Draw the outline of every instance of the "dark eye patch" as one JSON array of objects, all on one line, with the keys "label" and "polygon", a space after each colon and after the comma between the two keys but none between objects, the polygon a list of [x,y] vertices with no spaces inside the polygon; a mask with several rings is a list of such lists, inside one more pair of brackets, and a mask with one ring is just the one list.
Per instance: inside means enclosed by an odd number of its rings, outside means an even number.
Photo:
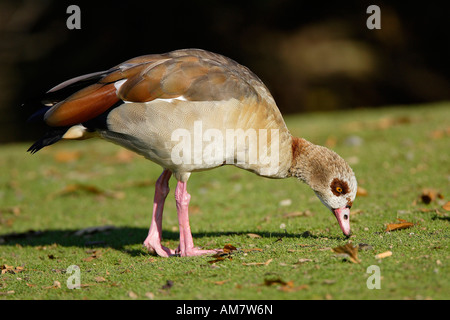
[{"label": "dark eye patch", "polygon": [[332,191],[334,195],[338,196],[347,194],[349,192],[349,188],[348,183],[337,178],[334,178],[330,185],[331,191]]}]

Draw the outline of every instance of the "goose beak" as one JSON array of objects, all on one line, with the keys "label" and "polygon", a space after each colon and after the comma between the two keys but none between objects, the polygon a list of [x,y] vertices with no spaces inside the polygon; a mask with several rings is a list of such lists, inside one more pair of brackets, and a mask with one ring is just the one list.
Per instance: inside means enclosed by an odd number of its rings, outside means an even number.
[{"label": "goose beak", "polygon": [[338,221],[339,225],[345,236],[349,237],[351,235],[350,224],[350,211],[349,207],[341,207],[343,208],[334,209],[332,210],[334,214]]}]

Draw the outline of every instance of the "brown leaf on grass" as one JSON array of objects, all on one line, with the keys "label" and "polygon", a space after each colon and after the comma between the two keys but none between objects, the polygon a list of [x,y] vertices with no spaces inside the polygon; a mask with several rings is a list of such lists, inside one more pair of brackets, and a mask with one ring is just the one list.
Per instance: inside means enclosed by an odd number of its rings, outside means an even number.
[{"label": "brown leaf on grass", "polygon": [[222,285],[232,280],[228,279],[225,279],[227,280],[217,281],[212,282],[217,285]]},{"label": "brown leaf on grass", "polygon": [[249,266],[266,266],[270,264],[273,260],[274,259],[270,259],[264,262],[258,263],[242,263],[242,265]]},{"label": "brown leaf on grass", "polygon": [[53,285],[49,286],[43,286],[42,289],[57,289],[61,288],[61,284],[60,282],[55,280],[53,283]]},{"label": "brown leaf on grass", "polygon": [[13,225],[15,218],[19,216],[21,212],[21,210],[19,206],[12,206],[14,207],[4,208],[0,208],[0,225],[4,225],[9,227]]},{"label": "brown leaf on grass", "polygon": [[216,259],[208,261],[208,263],[213,264],[220,261],[224,261],[226,259],[232,260],[232,252],[237,250],[237,248],[230,244],[226,244],[222,250],[222,252],[219,252],[211,256]]},{"label": "brown leaf on grass", "polygon": [[434,139],[439,139],[443,138],[447,136],[450,136],[450,127],[445,128],[432,131],[429,136]]},{"label": "brown leaf on grass", "polygon": [[405,220],[401,219],[397,219],[401,222],[399,223],[391,223],[387,224],[387,228],[386,228],[385,232],[395,231],[396,230],[408,228],[414,226],[414,224]]},{"label": "brown leaf on grass", "polygon": [[408,124],[412,122],[411,118],[407,116],[399,116],[394,118],[390,117],[387,117],[379,119],[375,124],[376,129],[384,130],[388,129],[394,126],[406,124]]},{"label": "brown leaf on grass", "polygon": [[359,197],[363,197],[368,195],[368,193],[366,189],[359,186],[357,187],[357,191],[356,195]]},{"label": "brown leaf on grass", "polygon": [[275,278],[277,279],[264,279],[264,285],[266,286],[270,286],[278,284],[283,285],[283,286],[288,284],[288,283],[284,281],[279,278]]},{"label": "brown leaf on grass", "polygon": [[49,198],[53,198],[57,196],[77,195],[81,193],[85,193],[99,196],[117,199],[123,199],[125,195],[123,192],[119,191],[102,190],[92,185],[77,183],[73,184],[70,184],[66,186],[61,190],[49,195]]},{"label": "brown leaf on grass", "polygon": [[450,211],[450,201],[449,201],[443,205],[442,208],[447,211]]},{"label": "brown leaf on grass", "polygon": [[291,212],[283,214],[283,218],[287,218],[302,217],[309,217],[313,215],[310,210],[307,210],[303,211],[299,211]]},{"label": "brown leaf on grass", "polygon": [[423,189],[420,198],[423,203],[428,204],[435,200],[437,198],[443,199],[443,195],[434,189],[430,188],[425,188],[427,189]]},{"label": "brown leaf on grass", "polygon": [[308,289],[309,287],[310,286],[306,285],[295,286],[293,281],[284,281],[279,278],[275,278],[277,279],[264,279],[264,285],[267,286],[274,286],[279,285],[278,289],[281,291],[288,292],[294,292],[300,290]]},{"label": "brown leaf on grass", "polygon": [[364,212],[363,210],[359,209],[353,209],[355,210],[351,210],[350,214],[351,216],[355,216],[360,214]]},{"label": "brown leaf on grass", "polygon": [[223,252],[226,253],[231,253],[233,251],[237,250],[237,248],[230,244],[226,244],[223,249]]},{"label": "brown leaf on grass", "polygon": [[216,258],[213,260],[209,260],[208,262],[209,264],[213,264],[217,262],[224,261],[225,259],[226,258],[219,255],[214,255],[212,256]]},{"label": "brown leaf on grass", "polygon": [[81,155],[81,152],[79,151],[65,150],[57,152],[54,155],[54,160],[57,162],[62,163],[66,163],[75,161],[79,159]]},{"label": "brown leaf on grass", "polygon": [[10,265],[4,264],[0,266],[1,274],[9,273],[14,274],[21,272],[24,270],[24,267],[20,266],[15,267]]},{"label": "brown leaf on grass", "polygon": [[259,238],[261,238],[261,236],[257,234],[253,233],[247,233],[246,235],[250,238],[254,239]]},{"label": "brown leaf on grass", "polygon": [[299,258],[299,260],[294,264],[302,264],[306,262],[310,262],[314,260],[307,258]]},{"label": "brown leaf on grass", "polygon": [[332,251],[336,253],[344,255],[349,258],[351,262],[356,263],[360,263],[360,261],[358,257],[358,247],[353,246],[351,243],[347,243],[346,245],[333,248]]},{"label": "brown leaf on grass", "polygon": [[392,255],[392,252],[390,251],[385,251],[387,252],[380,253],[376,255],[375,254],[375,259],[382,259],[388,257]]},{"label": "brown leaf on grass", "polygon": [[107,281],[104,277],[98,276],[96,278],[95,276],[95,281],[98,283]]},{"label": "brown leaf on grass", "polygon": [[140,188],[145,187],[152,186],[156,183],[154,182],[156,181],[149,179],[145,180],[137,180],[121,182],[121,183],[114,187],[114,189],[118,189],[122,190],[126,188]]},{"label": "brown leaf on grass", "polygon": [[291,281],[287,282],[287,285],[283,286],[282,286],[278,289],[285,292],[296,292],[296,291],[309,289],[309,286],[305,284],[298,286],[294,286],[293,282]]},{"label": "brown leaf on grass", "polygon": [[89,257],[81,259],[84,261],[89,262],[100,257],[110,249],[107,249],[107,250],[103,252],[102,250],[89,250],[85,252],[92,254]]},{"label": "brown leaf on grass", "polygon": [[0,214],[6,213],[7,214],[11,214],[15,216],[19,216],[21,212],[21,210],[19,206],[15,206],[11,207],[5,208],[0,208]]}]

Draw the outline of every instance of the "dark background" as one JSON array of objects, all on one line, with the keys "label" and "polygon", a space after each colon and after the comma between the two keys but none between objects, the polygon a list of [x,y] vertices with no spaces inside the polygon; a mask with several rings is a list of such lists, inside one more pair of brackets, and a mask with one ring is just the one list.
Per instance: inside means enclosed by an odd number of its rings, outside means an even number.
[{"label": "dark background", "polygon": [[[428,102],[450,99],[450,75],[449,14],[443,2],[343,1],[256,0],[236,1],[225,0],[217,1],[122,1],[0,0],[0,143],[34,138],[25,121],[28,115],[21,107],[22,102],[38,95],[65,80],[83,74],[107,69],[134,56],[152,53],[161,53],[182,48],[201,48],[226,55],[253,70],[268,86],[283,114],[293,113]],[[67,6],[77,4],[81,10],[81,30],[69,30],[66,26]],[[377,4],[381,10],[381,30],[369,30],[366,26],[367,6]]]}]

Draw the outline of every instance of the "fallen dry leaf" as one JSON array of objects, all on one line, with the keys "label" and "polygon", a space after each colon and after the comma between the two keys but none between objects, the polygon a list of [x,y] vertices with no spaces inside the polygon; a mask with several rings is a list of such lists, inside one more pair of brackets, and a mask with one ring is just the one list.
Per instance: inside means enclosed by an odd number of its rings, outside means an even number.
[{"label": "fallen dry leaf", "polygon": [[98,276],[96,278],[95,276],[95,281],[99,283],[101,282],[105,282],[106,280],[104,277]]},{"label": "fallen dry leaf", "polygon": [[228,279],[227,280],[217,281],[212,282],[217,285],[223,285],[223,284],[228,282],[232,280]]},{"label": "fallen dry leaf", "polygon": [[222,252],[219,252],[211,256],[216,259],[208,261],[208,263],[213,264],[220,261],[224,261],[226,259],[232,260],[232,252],[237,250],[237,248],[230,244],[226,244],[222,250]]},{"label": "fallen dry leaf", "polygon": [[230,244],[226,244],[223,249],[223,252],[226,253],[231,253],[233,251],[237,250],[237,248]]},{"label": "fallen dry leaf", "polygon": [[249,266],[262,266],[262,265],[266,266],[270,264],[273,260],[274,259],[270,259],[265,262],[257,263],[242,263],[242,265]]},{"label": "fallen dry leaf", "polygon": [[57,162],[62,163],[66,163],[75,161],[79,159],[81,155],[81,153],[80,151],[62,150],[64,151],[60,151],[54,154],[54,160]]},{"label": "fallen dry leaf", "polygon": [[450,136],[450,127],[449,127],[441,129],[435,130],[434,130],[430,133],[430,137],[434,139],[440,139],[447,136]]},{"label": "fallen dry leaf", "polygon": [[15,267],[5,264],[1,266],[0,265],[1,274],[5,274],[6,272],[10,273],[14,273],[13,269],[15,269],[13,268]]},{"label": "fallen dry leaf", "polygon": [[392,255],[392,252],[391,251],[388,251],[375,255],[375,259],[382,259],[388,257]]},{"label": "fallen dry leaf", "polygon": [[443,199],[443,195],[434,189],[428,188],[424,189],[423,188],[420,198],[423,203],[428,204],[435,200],[437,198]]},{"label": "fallen dry leaf", "polygon": [[72,184],[67,185],[61,190],[53,193],[48,196],[50,199],[55,197],[60,196],[76,195],[80,193],[85,193],[105,197],[117,199],[122,199],[125,197],[125,193],[120,191],[116,191],[102,190],[96,186],[85,184],[78,183]]},{"label": "fallen dry leaf", "polygon": [[360,214],[364,212],[362,209],[354,209],[356,210],[351,210],[350,214],[351,216],[355,216]]},{"label": "fallen dry leaf", "polygon": [[381,130],[385,130],[390,128],[394,126],[411,123],[412,121],[411,117],[405,116],[399,116],[395,118],[387,117],[379,119],[375,124],[375,127]]},{"label": "fallen dry leaf", "polygon": [[351,262],[356,263],[360,263],[360,261],[357,255],[358,255],[358,247],[353,246],[350,242],[346,244],[347,245],[337,247],[332,249],[333,252],[344,255],[349,258]]},{"label": "fallen dry leaf", "polygon": [[264,285],[269,286],[278,284],[283,285],[287,285],[288,283],[284,281],[279,278],[275,278],[277,279],[264,279]]},{"label": "fallen dry leaf", "polygon": [[450,211],[450,201],[449,201],[443,205],[442,208],[447,211]]},{"label": "fallen dry leaf", "polygon": [[308,217],[312,216],[312,215],[311,211],[307,210],[303,211],[299,211],[291,212],[283,214],[283,218],[287,218],[302,217]]},{"label": "fallen dry leaf", "polygon": [[54,281],[52,286],[43,286],[42,289],[57,289],[61,288],[61,284],[60,282],[55,280],[56,281]]},{"label": "fallen dry leaf", "polygon": [[224,261],[225,259],[225,257],[223,257],[218,254],[212,256],[216,259],[212,260],[209,260],[208,262],[209,264],[213,264],[217,262]]},{"label": "fallen dry leaf", "polygon": [[359,186],[357,187],[357,191],[356,195],[360,197],[362,196],[363,197],[368,195],[368,194],[367,190]]},{"label": "fallen dry leaf", "polygon": [[15,267],[10,265],[5,264],[0,266],[1,274],[10,273],[15,274],[23,271],[24,269],[24,267],[20,266]]},{"label": "fallen dry leaf", "polygon": [[145,297],[147,297],[149,299],[153,300],[155,297],[154,293],[152,292],[147,292],[145,293]]},{"label": "fallen dry leaf", "polygon": [[310,262],[314,260],[307,258],[301,258],[294,264],[302,264],[306,262]]},{"label": "fallen dry leaf", "polygon": [[408,228],[414,226],[414,224],[405,220],[401,219],[397,219],[401,222],[399,223],[391,223],[387,224],[387,228],[386,228],[385,232],[395,231],[396,230]]},{"label": "fallen dry leaf", "polygon": [[7,213],[12,214],[16,216],[19,216],[21,212],[21,210],[19,206],[14,206],[12,207],[4,208],[0,208],[0,214]]},{"label": "fallen dry leaf", "polygon": [[301,290],[309,289],[309,286],[305,284],[298,286],[294,286],[293,282],[291,281],[289,281],[286,286],[282,286],[279,288],[281,291],[288,292],[295,292]]},{"label": "fallen dry leaf", "polygon": [[281,291],[288,292],[294,292],[300,290],[308,289],[310,287],[307,285],[294,286],[294,282],[292,281],[284,281],[279,278],[275,278],[277,279],[264,279],[264,284],[262,285],[268,286],[279,285],[278,289]]},{"label": "fallen dry leaf", "polygon": [[100,257],[105,253],[110,250],[109,247],[106,251],[102,252],[102,250],[89,250],[85,252],[92,254],[89,257],[81,259],[84,261],[89,262]]},{"label": "fallen dry leaf", "polygon": [[253,239],[257,238],[261,238],[261,236],[257,234],[253,233],[248,233],[246,234],[249,238],[253,238]]}]

